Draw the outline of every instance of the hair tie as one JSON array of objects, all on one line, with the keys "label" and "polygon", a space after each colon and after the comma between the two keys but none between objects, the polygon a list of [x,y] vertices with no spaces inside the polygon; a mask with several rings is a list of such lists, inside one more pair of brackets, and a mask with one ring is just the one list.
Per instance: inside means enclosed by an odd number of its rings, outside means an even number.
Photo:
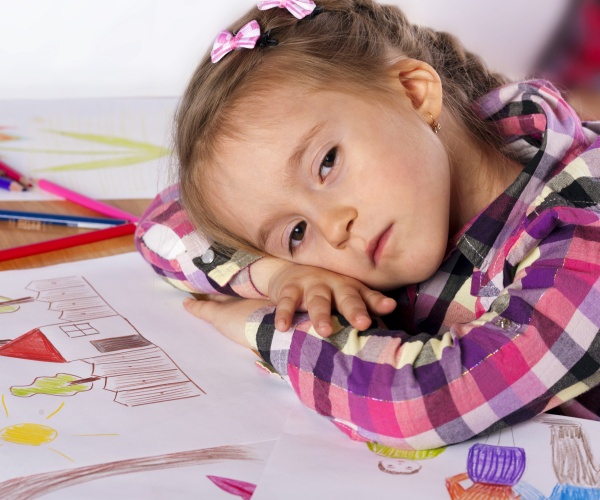
[{"label": "hair tie", "polygon": [[270,30],[265,33],[262,34],[259,38],[256,44],[257,46],[262,47],[270,47],[275,46],[279,43],[278,40],[270,37],[271,30]]},{"label": "hair tie", "polygon": [[234,50],[242,48],[253,49],[261,35],[259,26],[257,20],[252,20],[241,28],[235,35],[228,31],[224,31],[220,32],[215,41],[211,53],[211,61],[215,63],[222,59],[225,55]]},{"label": "hair tie", "polygon": [[267,10],[278,7],[287,9],[292,15],[298,19],[302,19],[312,13],[316,6],[313,0],[260,0],[257,4],[258,10]]}]

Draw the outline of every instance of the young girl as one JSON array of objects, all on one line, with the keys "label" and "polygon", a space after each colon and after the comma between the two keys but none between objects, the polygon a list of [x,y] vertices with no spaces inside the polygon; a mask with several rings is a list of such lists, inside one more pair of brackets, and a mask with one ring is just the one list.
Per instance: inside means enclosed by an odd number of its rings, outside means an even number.
[{"label": "young girl", "polygon": [[[137,247],[158,273],[188,291],[244,297],[230,300],[186,301],[186,309],[241,344],[254,349],[292,386],[303,403],[331,420],[352,437],[405,449],[437,448],[531,418],[560,404],[567,413],[598,419],[600,371],[600,158],[599,123],[583,124],[548,81],[510,83],[493,73],[449,35],[410,24],[398,9],[368,0],[322,0],[316,7],[310,0],[264,1],[218,36],[212,51],[199,63],[176,116],[176,152],[180,164],[179,185],[166,190],[153,202],[137,230]],[[372,323],[369,313],[384,317]]]}]

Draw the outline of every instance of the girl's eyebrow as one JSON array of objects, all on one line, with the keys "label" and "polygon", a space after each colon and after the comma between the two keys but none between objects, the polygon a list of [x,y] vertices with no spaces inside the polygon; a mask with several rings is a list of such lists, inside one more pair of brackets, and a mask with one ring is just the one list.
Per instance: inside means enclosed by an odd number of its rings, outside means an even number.
[{"label": "girl's eyebrow", "polygon": [[298,171],[305,155],[311,143],[317,135],[321,132],[327,122],[324,120],[313,127],[301,137],[296,147],[288,159],[284,174],[287,186],[293,185],[294,174]]},{"label": "girl's eyebrow", "polygon": [[[300,139],[296,147],[288,159],[287,163],[284,167],[284,183],[287,188],[292,188],[295,184],[294,180],[310,144],[326,125],[326,121],[323,120],[306,132]],[[259,228],[257,238],[258,248],[265,249],[267,243],[270,237],[270,234],[276,222],[280,217],[281,213],[275,213],[264,221]]]},{"label": "girl's eyebrow", "polygon": [[262,250],[266,250],[266,244],[270,237],[271,232],[275,225],[275,222],[280,218],[280,214],[275,213],[267,218],[259,228],[258,232],[257,241],[258,248]]}]

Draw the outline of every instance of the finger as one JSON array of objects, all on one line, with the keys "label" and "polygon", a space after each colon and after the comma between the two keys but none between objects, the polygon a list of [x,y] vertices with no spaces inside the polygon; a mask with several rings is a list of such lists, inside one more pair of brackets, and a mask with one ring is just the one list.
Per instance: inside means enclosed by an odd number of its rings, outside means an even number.
[{"label": "finger", "polygon": [[306,305],[310,320],[318,334],[324,337],[330,336],[333,332],[332,322],[331,318],[332,314],[332,300],[330,288],[318,286],[311,289],[307,294]]},{"label": "finger", "polygon": [[207,300],[215,302],[225,303],[230,302],[237,301],[241,300],[240,297],[225,295],[221,295],[209,294],[211,295],[207,295],[205,300]]},{"label": "finger", "polygon": [[298,309],[302,301],[302,292],[297,286],[287,286],[282,289],[276,308],[275,319],[275,326],[280,331],[286,331],[290,328],[294,314]]},{"label": "finger", "polygon": [[218,309],[220,304],[218,302],[211,300],[196,300],[189,298],[184,298],[183,304],[185,309],[194,316],[211,323],[214,323],[215,314]]},{"label": "finger", "polygon": [[372,321],[368,313],[367,306],[363,297],[355,287],[349,287],[343,289],[336,293],[335,298],[337,310],[349,321],[352,326],[360,330],[365,330],[370,326]]},{"label": "finger", "polygon": [[377,315],[385,315],[391,313],[396,307],[396,300],[386,296],[380,292],[365,287],[359,291],[368,310]]}]

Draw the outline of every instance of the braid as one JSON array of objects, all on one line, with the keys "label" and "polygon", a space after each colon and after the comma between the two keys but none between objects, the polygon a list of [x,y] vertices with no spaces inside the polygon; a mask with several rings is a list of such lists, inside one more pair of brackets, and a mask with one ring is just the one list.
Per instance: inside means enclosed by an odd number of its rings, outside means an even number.
[{"label": "braid", "polygon": [[476,116],[473,105],[480,97],[506,82],[506,77],[488,70],[477,56],[466,50],[454,36],[425,27],[411,24],[399,8],[369,0],[319,0],[323,12],[313,18],[298,20],[284,9],[275,8],[263,11],[253,8],[228,29],[233,32],[254,18],[264,33],[269,31],[269,37],[278,41],[277,47],[233,51],[216,64],[211,64],[208,52],[194,74],[183,97],[176,116],[175,147],[180,165],[181,197],[192,221],[208,235],[226,247],[242,248],[255,252],[259,250],[221,227],[208,197],[211,166],[220,140],[240,134],[238,115],[242,106],[250,106],[248,95],[268,98],[271,82],[292,82],[313,89],[333,88],[357,94],[387,92],[386,79],[388,65],[399,56],[425,61],[436,70],[442,81],[445,109],[464,125],[464,130],[479,144],[483,151],[495,150],[509,157],[492,123],[482,121]]}]

